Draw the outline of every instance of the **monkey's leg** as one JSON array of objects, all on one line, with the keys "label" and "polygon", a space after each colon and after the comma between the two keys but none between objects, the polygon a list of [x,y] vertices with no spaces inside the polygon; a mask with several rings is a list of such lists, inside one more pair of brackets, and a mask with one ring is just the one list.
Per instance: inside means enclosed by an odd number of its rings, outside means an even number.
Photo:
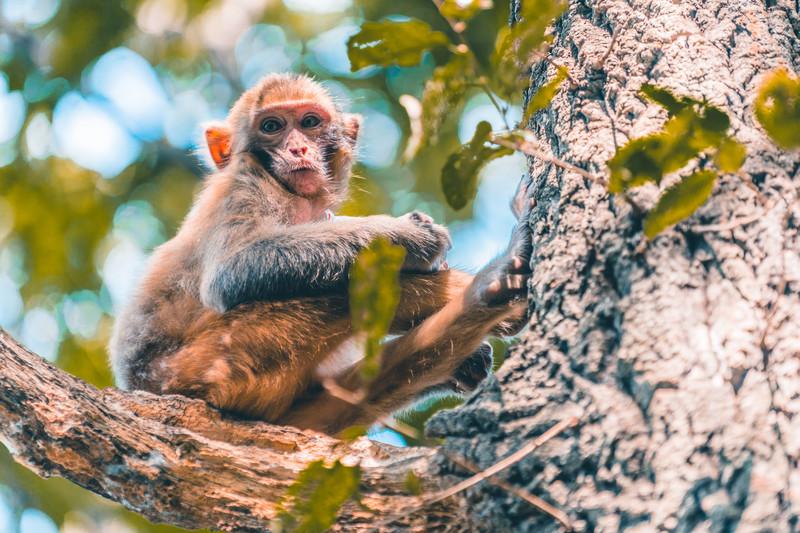
[{"label": "monkey's leg", "polygon": [[[474,275],[461,271],[452,269],[432,273],[420,274],[400,273],[401,296],[389,333],[403,333],[418,325],[424,320],[444,307],[448,302],[462,294],[474,279]],[[508,318],[500,322],[490,331],[490,335],[503,336],[514,335],[526,324],[525,308],[520,307],[510,314]]]},{"label": "monkey's leg", "polygon": [[[457,270],[449,270],[426,274],[400,274],[401,297],[391,329],[391,333],[399,333],[408,331],[439,310],[450,301],[462,294],[474,279],[473,275]],[[419,393],[420,397],[439,390],[462,393],[474,390],[478,384],[491,374],[493,361],[491,345],[484,342],[456,368],[452,374],[441,376],[442,380]],[[519,306],[504,320],[495,325],[490,331],[489,335],[504,336],[516,334],[527,323],[525,307]]]},{"label": "monkey's leg", "polygon": [[[327,391],[322,391],[289,411],[278,422],[331,433],[335,433],[351,425],[372,423],[377,419],[407,404],[423,391],[448,379],[463,362],[480,347],[484,338],[496,324],[525,307],[525,303],[493,307],[471,307],[463,296],[452,300],[438,312],[405,335],[387,343],[383,355],[383,362],[379,374],[369,385],[365,399],[361,404],[354,405],[336,397]],[[357,367],[337,380],[339,385],[350,390],[358,389],[360,380]]]},{"label": "monkey's leg", "polygon": [[[352,334],[346,295],[329,296],[243,304],[223,314],[209,313],[184,335],[188,342],[175,351],[151,362],[148,389],[161,393],[177,393],[200,398],[221,409],[272,422],[285,411],[299,395],[304,395],[312,383],[319,364]],[[402,297],[398,309],[395,329],[406,329],[440,309],[472,280],[472,276],[458,271],[443,271],[433,274],[405,275],[401,277]]]},{"label": "monkey's leg", "polygon": [[187,343],[175,351],[153,361],[150,370],[150,389],[162,393],[176,393],[203,399],[221,409],[254,418],[272,421],[279,417],[308,386],[320,361],[351,335],[350,322],[344,295],[297,299],[278,302],[262,302],[243,305],[198,324],[186,333]]},{"label": "monkey's leg", "polygon": [[[315,396],[308,395],[281,418],[280,422],[334,433],[354,424],[368,424],[406,404],[425,389],[444,381],[472,354],[476,351],[487,334],[506,320],[519,320],[527,306],[523,299],[531,273],[529,266],[531,250],[530,232],[525,214],[515,229],[507,252],[482,269],[465,290],[408,333],[387,343],[383,352],[381,369],[377,377],[367,385],[364,400],[355,404],[347,402],[326,390],[319,391]],[[362,385],[357,365],[337,379],[338,385],[352,391],[358,390]]]},{"label": "monkey's leg", "polygon": [[411,329],[441,309],[450,301],[461,294],[469,286],[473,279],[473,275],[457,270],[444,270],[436,272],[421,274],[415,274],[401,273],[399,279],[401,290],[399,302],[390,329],[390,333],[402,333]]}]

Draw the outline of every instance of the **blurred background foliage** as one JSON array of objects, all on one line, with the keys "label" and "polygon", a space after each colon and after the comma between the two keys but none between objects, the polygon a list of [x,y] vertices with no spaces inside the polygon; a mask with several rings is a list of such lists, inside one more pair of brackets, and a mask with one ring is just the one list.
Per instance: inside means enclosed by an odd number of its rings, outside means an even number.
[{"label": "blurred background foliage", "polygon": [[[0,325],[44,358],[99,387],[113,385],[105,349],[113,319],[138,279],[149,252],[174,234],[206,172],[200,142],[203,122],[223,118],[238,94],[270,71],[308,72],[324,83],[346,108],[364,115],[360,160],[353,183],[354,198],[342,209],[344,214],[404,213],[418,208],[451,227],[455,244],[448,262],[457,267],[475,270],[505,246],[513,220],[507,204],[525,167],[521,155],[499,158],[484,168],[476,200],[458,213],[448,208],[441,194],[439,176],[447,156],[470,137],[482,119],[502,130],[504,120],[477,87],[459,108],[451,110],[435,145],[427,143],[410,164],[400,161],[409,133],[409,120],[398,99],[405,94],[421,97],[423,86],[448,53],[427,53],[417,67],[369,67],[352,74],[345,44],[364,20],[417,18],[452,37],[452,30],[430,0],[0,0]],[[171,531],[175,529],[155,525],[63,480],[42,480],[14,462],[0,445],[0,533]],[[498,31],[507,24],[507,2],[499,0],[492,9],[478,12],[464,35],[480,62],[488,62]],[[372,437],[403,444],[398,434],[377,431]],[[515,123],[522,114],[512,105],[507,120]]]}]

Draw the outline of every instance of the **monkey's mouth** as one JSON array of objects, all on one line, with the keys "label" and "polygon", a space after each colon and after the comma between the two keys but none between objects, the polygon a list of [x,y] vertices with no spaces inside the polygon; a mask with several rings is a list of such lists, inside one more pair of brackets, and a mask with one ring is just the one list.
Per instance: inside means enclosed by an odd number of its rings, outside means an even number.
[{"label": "monkey's mouth", "polygon": [[324,187],[324,178],[319,169],[313,166],[300,166],[291,168],[286,175],[287,185],[293,190],[295,194],[308,197],[317,195]]}]

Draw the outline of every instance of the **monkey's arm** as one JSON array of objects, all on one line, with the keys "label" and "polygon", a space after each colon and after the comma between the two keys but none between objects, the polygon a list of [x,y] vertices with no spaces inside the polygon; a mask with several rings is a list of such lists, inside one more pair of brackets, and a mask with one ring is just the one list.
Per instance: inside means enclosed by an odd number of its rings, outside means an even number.
[{"label": "monkey's arm", "polygon": [[313,294],[328,290],[346,290],[348,272],[358,252],[379,236],[384,236],[407,249],[407,258],[403,269],[414,271],[434,271],[438,269],[450,244],[449,236],[443,227],[434,224],[424,215],[412,213],[398,218],[382,215],[359,218],[342,217],[329,221],[309,223],[290,226],[275,226],[246,233],[234,225],[221,225],[205,248],[200,289],[201,301],[207,306],[222,312],[242,303]]}]

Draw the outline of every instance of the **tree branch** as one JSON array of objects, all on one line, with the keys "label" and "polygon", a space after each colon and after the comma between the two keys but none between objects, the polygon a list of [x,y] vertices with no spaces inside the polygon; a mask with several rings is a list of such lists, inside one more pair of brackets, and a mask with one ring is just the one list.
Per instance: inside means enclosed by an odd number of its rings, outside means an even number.
[{"label": "tree branch", "polygon": [[[388,447],[363,438],[347,443],[310,431],[226,418],[203,402],[179,396],[158,396],[143,392],[125,392],[111,388],[101,391],[49,364],[0,330],[0,439],[16,459],[43,477],[61,476],[93,492],[117,502],[155,522],[164,522],[188,528],[210,528],[231,531],[265,531],[276,514],[276,507],[286,488],[309,461],[343,456],[343,462],[360,462],[362,470],[362,503],[369,509],[350,503],[342,509],[337,527],[351,531],[369,529],[376,517],[416,500],[403,489],[407,472],[412,469],[420,478],[426,491],[441,489],[440,479],[428,472],[434,449]],[[409,516],[401,520],[399,526],[421,527],[452,518],[456,501],[441,502],[424,516]]]}]

